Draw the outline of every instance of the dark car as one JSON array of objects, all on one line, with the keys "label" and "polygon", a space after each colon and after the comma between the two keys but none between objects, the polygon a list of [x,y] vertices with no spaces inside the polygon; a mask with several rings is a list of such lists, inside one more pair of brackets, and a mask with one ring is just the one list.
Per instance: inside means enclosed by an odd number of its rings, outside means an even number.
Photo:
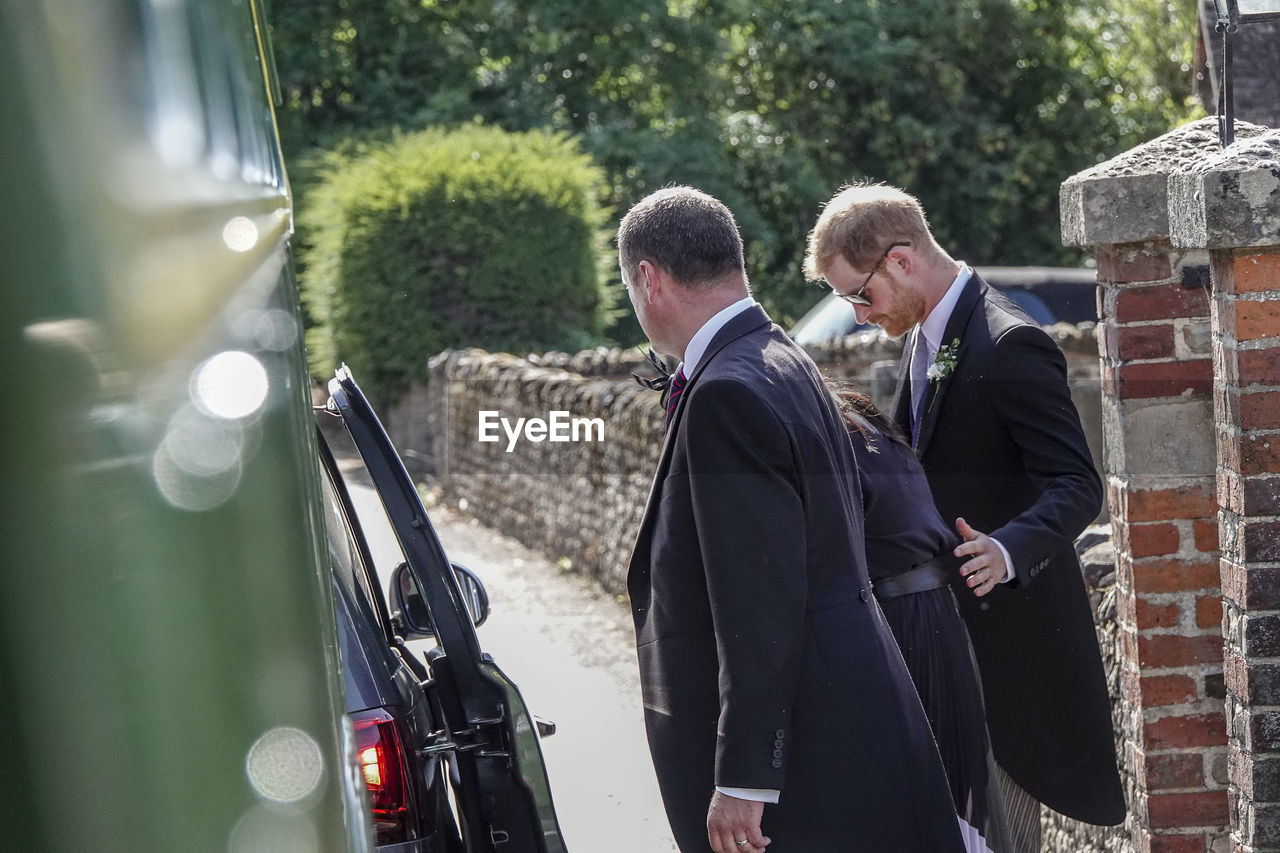
[{"label": "dark car", "polygon": [[[1042,325],[1063,322],[1074,324],[1097,321],[1095,270],[1054,267],[1027,267],[985,266],[974,268],[984,280],[1011,298],[1034,320]],[[853,305],[828,292],[789,331],[792,338],[804,346],[848,335],[870,327],[857,323]]]},{"label": "dark car", "polygon": [[[339,634],[346,712],[353,725],[359,771],[368,794],[378,849],[387,853],[510,851],[517,853],[564,853],[538,738],[555,728],[532,717],[517,689],[479,645],[474,627],[488,618],[488,596],[475,574],[448,561],[415,489],[383,429],[345,367],[331,383],[326,413],[341,417],[346,435],[333,436],[333,429],[320,429],[325,524]],[[374,490],[404,559],[390,573],[390,603],[386,600],[366,532],[349,487],[352,465]],[[436,645],[420,660],[406,642],[434,637]],[[345,478],[332,446],[348,437],[351,443],[338,449],[347,461]]]}]

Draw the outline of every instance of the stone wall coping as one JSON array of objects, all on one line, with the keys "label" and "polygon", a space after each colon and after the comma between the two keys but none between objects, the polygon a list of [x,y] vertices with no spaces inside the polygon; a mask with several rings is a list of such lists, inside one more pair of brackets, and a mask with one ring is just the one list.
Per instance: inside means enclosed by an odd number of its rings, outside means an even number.
[{"label": "stone wall coping", "polygon": [[[637,349],[601,348],[571,354],[558,352],[538,353],[519,356],[507,353],[494,353],[476,348],[443,351],[429,360],[429,370],[453,377],[482,373],[490,375],[497,370],[528,370],[527,378],[556,377],[592,378],[630,384],[643,391],[631,378],[632,371],[644,376],[654,375],[654,371]],[[805,350],[819,366],[837,362],[852,362],[863,365],[883,361],[897,361],[901,356],[903,338],[891,338],[878,328],[805,346]],[[1087,322],[1078,325],[1061,322],[1043,328],[1065,353],[1097,357],[1096,323]]]},{"label": "stone wall coping", "polygon": [[[1168,197],[1169,176],[1192,169],[1205,158],[1221,152],[1216,117],[1207,117],[1189,123],[1068,178],[1060,187],[1062,238],[1065,245],[1086,247],[1170,237]],[[1267,128],[1237,120],[1235,127],[1236,145],[1264,132]]]},{"label": "stone wall coping", "polygon": [[[852,361],[864,364],[884,360],[899,361],[903,345],[903,338],[891,338],[881,330],[870,330],[805,346],[806,353],[820,366],[836,361]],[[1091,322],[1076,324],[1061,322],[1042,327],[1065,353],[1097,357],[1096,324]]]},{"label": "stone wall coping", "polygon": [[492,353],[479,349],[446,350],[433,357],[429,363],[429,370],[450,361],[481,358],[486,359],[485,363],[522,364],[580,375],[622,378],[629,377],[633,371],[646,375],[653,370],[647,366],[642,350],[637,347],[623,348],[603,346],[574,353],[556,352],[534,353],[523,355],[515,355],[508,353]]}]

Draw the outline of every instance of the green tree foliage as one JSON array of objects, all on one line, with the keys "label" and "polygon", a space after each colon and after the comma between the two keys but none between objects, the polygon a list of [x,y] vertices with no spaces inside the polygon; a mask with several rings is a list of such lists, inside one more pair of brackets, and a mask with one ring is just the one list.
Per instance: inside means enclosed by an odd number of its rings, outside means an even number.
[{"label": "green tree foliage", "polygon": [[[1123,42],[1135,46],[1130,27],[1139,24],[1138,2],[1127,3],[1127,13],[1093,14],[1091,5],[1050,0],[918,0],[911,2],[835,2],[807,4],[803,14],[785,0],[754,0],[754,13],[728,28],[738,64],[729,75],[738,105],[792,131],[822,174],[836,180],[868,177],[905,186],[922,198],[941,241],[967,260],[983,263],[1050,263],[1071,257],[1060,245],[1056,187],[1069,175],[1162,131],[1185,116],[1191,78],[1189,71],[1180,104],[1150,69],[1135,61],[1139,51],[1115,49]],[[1151,46],[1160,39],[1181,38],[1189,51],[1194,37],[1194,14],[1179,35],[1146,26],[1142,38]],[[1122,91],[1119,80],[1133,81]]]},{"label": "green tree foliage", "polygon": [[475,124],[451,131],[430,129],[333,155],[319,169],[321,175],[299,215],[312,224],[304,259],[303,298],[315,324],[307,335],[313,373],[327,376],[340,360],[350,364],[375,394],[393,399],[410,380],[425,376],[428,358],[445,348],[472,345],[497,350],[579,349],[600,342],[618,291],[604,289],[601,272],[603,214],[598,203],[603,175],[573,140],[561,133],[533,132],[516,134]]},{"label": "green tree foliage", "polygon": [[301,155],[318,146],[325,147],[346,136],[392,126],[420,128],[426,123],[414,119],[430,99],[468,90],[474,59],[458,63],[458,52],[448,49],[450,30],[439,5],[408,0],[268,0],[272,41],[279,81],[286,102],[279,117],[286,154]]},{"label": "green tree foliage", "polygon": [[748,244],[749,273],[758,297],[785,323],[815,298],[799,274],[805,236],[821,204],[840,184],[863,177],[902,185],[920,196],[943,243],[974,263],[1055,263],[1074,257],[1059,244],[1057,185],[1071,174],[1174,126],[1190,116],[1188,59],[1195,36],[1195,0],[911,0],[273,0],[275,42],[286,95],[285,144],[294,152],[338,134],[362,133],[391,123],[408,128],[481,120],[511,130],[548,127],[573,133],[606,172],[605,203],[619,213],[652,189],[671,182],[691,183],[721,197],[736,213]]},{"label": "green tree foliage", "polygon": [[1101,98],[1116,116],[1122,133],[1131,136],[1148,136],[1147,130],[1175,120],[1201,117],[1203,111],[1196,98],[1193,62],[1196,41],[1197,13],[1195,0],[1125,0],[1116,3],[1083,5],[1073,13],[1072,39],[1092,38],[1093,51],[1077,51],[1086,76],[1097,83]]}]

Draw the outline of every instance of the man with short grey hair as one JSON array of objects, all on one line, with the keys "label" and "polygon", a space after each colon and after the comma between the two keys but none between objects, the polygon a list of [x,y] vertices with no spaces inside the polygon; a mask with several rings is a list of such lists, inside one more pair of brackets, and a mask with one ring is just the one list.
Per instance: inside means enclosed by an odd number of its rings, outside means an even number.
[{"label": "man with short grey hair", "polygon": [[958,820],[927,721],[894,640],[871,592],[863,548],[862,503],[852,449],[842,420],[814,365],[750,297],[738,227],[727,207],[689,187],[671,187],[651,194],[631,209],[617,232],[621,273],[639,322],[656,350],[682,359],[666,401],[667,436],[629,568],[628,587],[635,624],[647,733],[665,807],[682,852],[758,853],[771,844],[775,853],[842,853],[852,850],[915,853],[962,850]]}]

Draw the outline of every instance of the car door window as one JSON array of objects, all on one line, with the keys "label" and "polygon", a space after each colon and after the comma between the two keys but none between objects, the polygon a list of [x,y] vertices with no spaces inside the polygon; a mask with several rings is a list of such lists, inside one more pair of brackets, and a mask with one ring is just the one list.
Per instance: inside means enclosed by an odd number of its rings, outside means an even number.
[{"label": "car door window", "polygon": [[358,451],[345,429],[326,433],[326,444],[334,459],[333,476],[340,479],[339,490],[345,496],[354,514],[353,522],[359,529],[360,542],[369,558],[367,573],[375,588],[381,590],[385,601],[392,572],[405,558],[387,514],[372,485],[372,479]]},{"label": "car door window", "polygon": [[327,549],[334,576],[347,592],[349,598],[362,612],[363,617],[370,623],[382,626],[386,631],[386,621],[379,603],[381,599],[380,593],[375,596],[362,553],[362,548],[356,537],[359,532],[353,531],[330,477],[324,476],[322,482]]}]

